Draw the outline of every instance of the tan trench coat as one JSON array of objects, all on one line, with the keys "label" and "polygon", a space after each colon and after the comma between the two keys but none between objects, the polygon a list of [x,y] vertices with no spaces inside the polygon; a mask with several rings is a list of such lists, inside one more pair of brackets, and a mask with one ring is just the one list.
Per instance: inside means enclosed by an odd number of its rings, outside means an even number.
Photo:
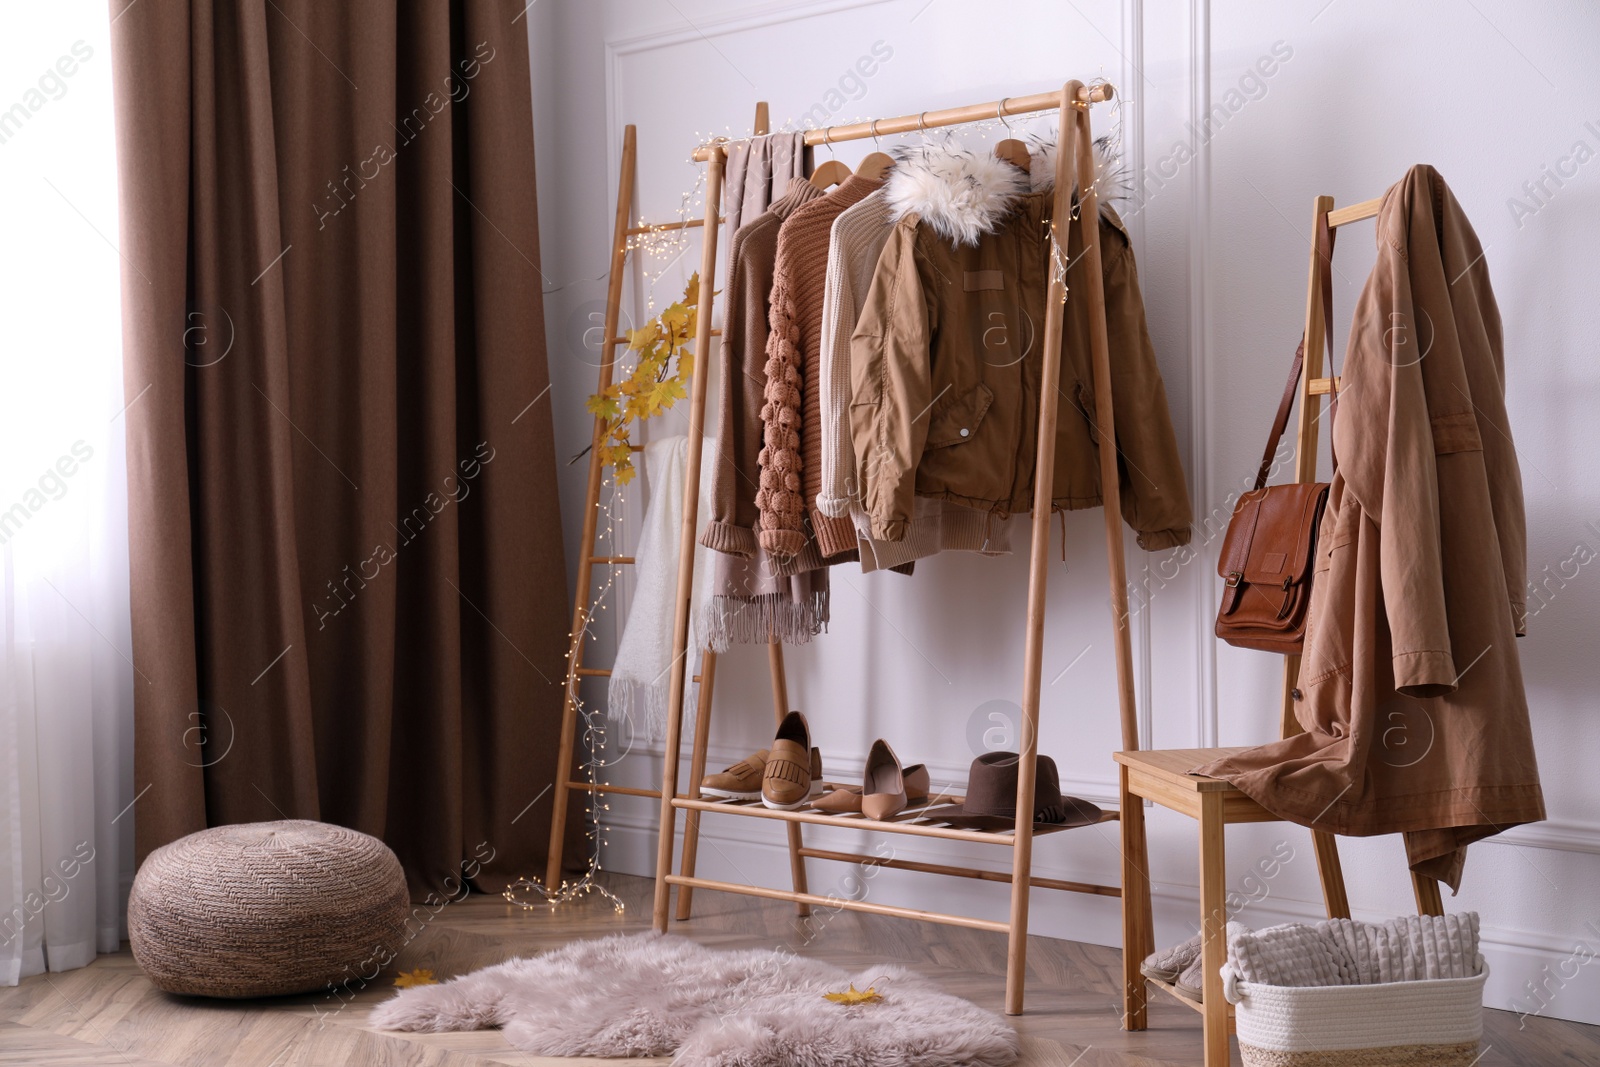
[{"label": "tan trench coat", "polygon": [[1201,768],[1201,772],[1229,780],[1275,814],[1315,828],[1352,836],[1404,832],[1412,870],[1458,888],[1466,844],[1545,816],[1517,647],[1525,620],[1526,538],[1521,480],[1505,406],[1501,325],[1480,243],[1452,192],[1433,168],[1419,164],[1386,193],[1377,221],[1378,261],[1357,306],[1333,436],[1340,462],[1320,531],[1297,716],[1306,733]]}]

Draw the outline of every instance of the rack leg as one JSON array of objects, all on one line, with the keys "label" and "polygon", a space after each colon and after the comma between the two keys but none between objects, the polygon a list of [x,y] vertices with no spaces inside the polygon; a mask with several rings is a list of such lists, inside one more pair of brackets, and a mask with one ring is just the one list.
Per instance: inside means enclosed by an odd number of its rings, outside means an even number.
[{"label": "rack leg", "polygon": [[[1021,1014],[1023,1008],[1029,911],[1036,768],[1050,529],[1054,497],[1054,463],[1060,389],[1047,387],[1041,391],[1037,436],[1031,523],[1028,596],[1025,624],[1018,777],[1009,922],[1005,1011],[1011,1015]],[[1077,121],[1074,107],[1081,84],[1074,81],[1063,86],[1060,107],[1053,235],[1064,255],[1071,241],[1066,232],[1071,214],[1072,169],[1078,143],[1073,139]],[[1064,279],[1051,271],[1043,334],[1041,380],[1049,384],[1059,381],[1066,292]]]},{"label": "rack leg", "polygon": [[689,614],[693,584],[695,548],[699,524],[699,498],[707,376],[704,371],[710,364],[711,331],[718,231],[725,154],[718,145],[712,153],[708,164],[705,200],[706,210],[699,281],[695,373],[692,379],[687,442],[688,459],[683,492],[683,516],[679,534],[679,566],[676,585],[671,687],[669,693],[658,828],[656,875],[653,903],[653,926],[659,932],[665,933],[669,924],[671,884],[668,880],[672,869],[676,821],[675,805],[681,749],[681,733],[686,674],[684,663],[688,648]]},{"label": "rack leg", "polygon": [[1148,987],[1140,968],[1142,961],[1154,951],[1153,920],[1143,798],[1133,793],[1129,786],[1129,768],[1120,765],[1120,819],[1122,846],[1122,899],[1124,992],[1122,1028],[1131,1031],[1144,1031],[1148,1024]]},{"label": "rack leg", "polygon": [[[790,708],[787,694],[785,661],[781,641],[772,641],[767,645],[776,725],[781,724]],[[787,832],[793,889],[798,893],[808,893],[805,860],[801,852],[803,846],[802,829],[799,823],[787,823]],[[797,901],[797,916],[804,918],[811,916],[811,904]]]},{"label": "rack leg", "polygon": [[[706,767],[706,750],[708,745],[717,653],[708,649],[703,653],[695,732],[686,794],[698,800]],[[696,865],[701,812],[691,810],[686,812],[681,872],[686,877],[694,878]],[[693,886],[679,886],[676,917],[680,922],[691,918]]]}]

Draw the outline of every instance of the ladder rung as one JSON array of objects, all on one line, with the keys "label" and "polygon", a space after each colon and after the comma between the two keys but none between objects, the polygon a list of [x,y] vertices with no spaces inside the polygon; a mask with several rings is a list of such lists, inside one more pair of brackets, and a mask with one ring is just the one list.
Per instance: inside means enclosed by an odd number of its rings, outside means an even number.
[{"label": "ladder rung", "polygon": [[1314,396],[1327,395],[1334,389],[1343,389],[1342,376],[1333,378],[1315,378],[1308,381],[1307,385],[1308,393]]},{"label": "ladder rung", "polygon": [[[613,673],[611,669],[583,667],[578,667],[575,673],[581,677],[608,677]],[[701,675],[692,675],[692,681],[696,683],[701,681]]]},{"label": "ladder rung", "polygon": [[1329,226],[1335,228],[1344,225],[1376,216],[1381,208],[1382,198],[1380,197],[1328,212]]},{"label": "ladder rung", "polygon": [[633,564],[636,559],[632,556],[591,556],[588,563],[595,564]]},{"label": "ladder rung", "polygon": [[654,798],[659,799],[660,795],[658,790],[610,785],[601,783],[592,783],[577,781],[569,781],[564,784],[567,789],[572,790]]},{"label": "ladder rung", "polygon": [[[629,236],[638,235],[653,232],[665,232],[700,227],[705,223],[704,217],[687,220],[657,224],[651,224],[630,228],[624,232]],[[723,220],[719,217],[716,221],[720,222]]]},{"label": "ladder rung", "polygon": [[[625,336],[620,336],[612,339],[611,343],[615,345],[626,345],[629,339]],[[721,336],[723,332],[721,329],[714,329],[710,331],[710,336],[715,337]]]}]

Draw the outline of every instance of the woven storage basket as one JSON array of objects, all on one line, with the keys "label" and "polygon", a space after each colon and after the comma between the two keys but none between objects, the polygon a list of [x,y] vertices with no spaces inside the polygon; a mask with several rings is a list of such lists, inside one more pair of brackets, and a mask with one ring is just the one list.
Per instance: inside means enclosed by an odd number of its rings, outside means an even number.
[{"label": "woven storage basket", "polygon": [[404,941],[409,902],[406,878],[394,853],[377,839],[349,829],[313,821],[293,820],[224,826],[195,833],[151,852],[135,878],[128,905],[129,938],[135,959],[158,988],[174,993],[227,999],[300,993],[348,982],[354,991],[384,967]]},{"label": "woven storage basket", "polygon": [[1482,994],[1488,971],[1480,954],[1477,975],[1471,978],[1412,981],[1382,984],[1311,987],[1272,986],[1241,981],[1231,967],[1223,967],[1224,995],[1235,1005],[1236,1030],[1245,1067],[1470,1067],[1478,1060],[1482,1026]]}]

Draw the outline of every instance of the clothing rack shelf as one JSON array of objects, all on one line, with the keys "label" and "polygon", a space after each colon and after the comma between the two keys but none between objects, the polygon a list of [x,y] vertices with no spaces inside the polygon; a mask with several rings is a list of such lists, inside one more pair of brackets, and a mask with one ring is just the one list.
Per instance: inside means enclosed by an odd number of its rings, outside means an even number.
[{"label": "clothing rack shelf", "polygon": [[[1020,753],[1016,808],[1022,815],[1008,833],[967,830],[909,815],[882,823],[815,812],[771,810],[757,803],[705,800],[698,796],[709,736],[710,708],[702,686],[686,791],[677,790],[685,695],[684,670],[673,671],[668,701],[653,919],[657,931],[667,930],[672,886],[679,887],[679,919],[689,917],[689,893],[700,888],[1006,933],[1008,945],[1005,1009],[1010,1015],[1022,1012],[1030,890],[1035,886],[1107,896],[1120,895],[1115,888],[1031,876],[1033,837],[1063,828],[1035,828],[1033,820],[1045,609],[1059,389],[1043,389],[1040,398],[1025,633]],[[810,145],[878,137],[1031,112],[1058,111],[1059,127],[1051,237],[1055,269],[1050,272],[1042,348],[1042,381],[1059,379],[1068,274],[1072,277],[1073,299],[1087,301],[1096,434],[1101,441],[1116,441],[1098,225],[1099,214],[1089,109],[1114,97],[1111,85],[1072,80],[1059,91],[806,132],[803,140]],[[905,870],[1009,882],[1011,889],[1009,919],[997,921],[812,894],[805,889],[805,858],[883,865]],[[793,891],[697,878],[694,872],[695,837],[703,814],[746,816],[783,822],[790,832]],[[801,826],[820,825],[1009,846],[1011,859],[1009,875],[797,847]],[[1106,492],[1103,506],[1108,557],[1109,601],[1124,749],[1138,748],[1121,506],[1117,492]],[[673,663],[681,663],[686,655],[693,581],[706,390],[705,375],[696,373],[692,384],[675,609]],[[696,349],[696,367],[709,366],[716,255],[727,140],[719,139],[693,153],[707,168]],[[1099,449],[1101,484],[1119,484],[1116,449]],[[782,646],[771,645],[775,710],[782,715]],[[685,812],[685,841],[681,873],[673,873],[676,816]]]},{"label": "clothing rack shelf", "polygon": [[[817,825],[840,826],[869,831],[912,835],[1008,846],[1014,843],[1015,829],[992,831],[965,829],[919,815],[922,808],[910,808],[887,820],[872,820],[859,813],[831,813],[816,811],[788,811],[765,808],[759,800],[695,799],[686,797],[676,806],[684,810],[710,811]],[[1070,827],[1045,825],[1034,828],[1034,836],[1063,832]],[[939,797],[939,803],[964,803],[965,797]],[[1116,821],[1117,812],[1104,812],[1098,822]],[[1117,888],[1095,886],[1092,891],[1110,890],[1112,895],[1121,895]],[[838,783],[825,783],[824,789],[838,788]],[[860,861],[868,861],[873,857],[861,856]]]}]

